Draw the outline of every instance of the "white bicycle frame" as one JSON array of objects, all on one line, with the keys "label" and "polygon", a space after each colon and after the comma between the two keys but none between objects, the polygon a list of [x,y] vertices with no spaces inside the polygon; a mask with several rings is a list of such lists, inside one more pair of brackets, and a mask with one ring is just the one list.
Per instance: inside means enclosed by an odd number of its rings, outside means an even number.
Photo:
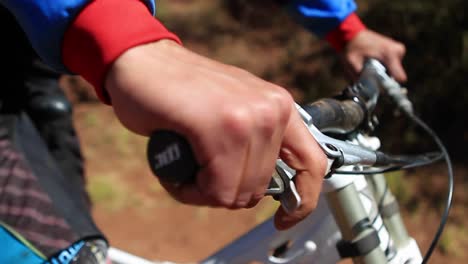
[{"label": "white bicycle frame", "polygon": [[[327,264],[336,263],[342,260],[337,245],[343,238],[342,234],[347,232],[343,226],[343,217],[336,213],[338,205],[331,201],[334,193],[349,188],[357,190],[360,204],[353,203],[351,210],[355,211],[364,210],[368,217],[373,219],[371,228],[377,231],[380,244],[375,250],[376,254],[384,257],[384,261],[378,263],[401,264],[414,264],[422,262],[422,257],[416,241],[407,235],[403,225],[403,231],[398,231],[406,238],[400,241],[392,237],[395,231],[388,232],[393,228],[387,228],[387,222],[382,218],[375,199],[372,194],[369,178],[363,175],[343,175],[335,174],[324,181],[322,192],[316,210],[300,223],[292,228],[285,231],[277,231],[274,226],[272,218],[266,221],[211,256],[199,262],[203,264],[224,264],[267,263],[271,264],[302,263],[314,263]],[[129,254],[119,250],[110,248],[109,258],[116,264],[145,264],[156,263]],[[375,149],[380,148],[380,141],[376,138],[369,138],[359,135],[354,143]],[[353,259],[355,263],[378,264],[370,258],[366,259],[356,255]],[[161,264],[168,264],[173,262],[157,262]],[[348,166],[347,170],[357,170]]]}]

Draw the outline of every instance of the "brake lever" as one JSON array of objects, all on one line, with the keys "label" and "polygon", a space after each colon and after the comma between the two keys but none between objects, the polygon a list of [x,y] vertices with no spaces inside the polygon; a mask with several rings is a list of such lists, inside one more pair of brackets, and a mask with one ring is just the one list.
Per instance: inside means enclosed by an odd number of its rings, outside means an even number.
[{"label": "brake lever", "polygon": [[[303,108],[296,104],[296,108],[304,123],[313,137],[317,142],[328,158],[328,165],[326,177],[330,177],[334,170],[345,165],[361,165],[370,166],[376,164],[378,160],[378,155],[375,151],[356,145],[332,138],[321,133],[312,123],[312,118]],[[282,160],[278,159],[276,165],[275,173],[266,194],[274,196],[288,213],[297,209],[301,204],[301,198],[296,188],[293,180],[296,174],[294,170],[284,163]]]},{"label": "brake lever", "polygon": [[312,117],[296,103],[296,107],[307,128],[327,156],[333,164],[332,167],[337,168],[346,165],[359,165],[370,166],[375,165],[378,161],[378,152],[366,148],[358,145],[353,144],[330,137],[320,132],[312,123]]},{"label": "brake lever", "polygon": [[[298,209],[301,204],[301,198],[295,186],[293,179],[296,173],[294,169],[291,168],[287,165],[279,158],[276,163],[276,167],[274,173],[270,182],[270,185],[266,191],[265,195],[272,195],[274,199],[280,201],[281,205],[286,212],[290,213]],[[277,186],[272,186],[273,182]]]}]

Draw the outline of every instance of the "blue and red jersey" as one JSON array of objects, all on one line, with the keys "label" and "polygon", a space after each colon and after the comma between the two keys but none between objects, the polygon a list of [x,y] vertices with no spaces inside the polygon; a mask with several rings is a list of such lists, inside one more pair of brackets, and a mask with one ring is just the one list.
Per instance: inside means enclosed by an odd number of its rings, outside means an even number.
[{"label": "blue and red jersey", "polygon": [[[78,73],[95,86],[101,100],[108,101],[102,89],[104,78],[107,70],[114,60],[125,51],[132,47],[162,39],[171,39],[180,43],[179,37],[168,31],[154,16],[157,10],[155,1],[150,0],[5,0],[0,0],[16,17],[26,33],[35,50],[46,63],[58,70]],[[286,2],[286,9],[298,22],[316,34],[327,39],[335,49],[339,50],[364,27],[355,13],[356,5],[353,0],[291,0]]]}]

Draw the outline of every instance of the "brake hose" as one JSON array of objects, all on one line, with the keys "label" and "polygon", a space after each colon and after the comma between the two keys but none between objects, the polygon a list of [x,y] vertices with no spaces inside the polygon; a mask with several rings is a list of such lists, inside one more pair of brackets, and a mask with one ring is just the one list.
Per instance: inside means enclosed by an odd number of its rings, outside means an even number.
[{"label": "brake hose", "polygon": [[454,185],[454,178],[452,164],[447,149],[437,135],[429,126],[413,113],[413,107],[406,94],[405,89],[401,89],[399,85],[392,85],[396,82],[392,79],[387,79],[385,85],[382,85],[388,94],[393,100],[401,111],[412,121],[418,125],[432,137],[434,141],[441,151],[447,165],[448,179],[448,187],[447,198],[445,202],[445,207],[441,217],[441,221],[433,239],[423,259],[422,264],[426,264],[429,260],[432,254],[435,249],[445,227],[452,204]]},{"label": "brake hose", "polygon": [[[423,259],[422,264],[426,264],[430,258],[437,245],[447,222],[450,209],[452,205],[454,185],[454,177],[452,164],[447,149],[434,131],[423,121],[413,113],[403,110],[409,119],[415,123],[425,131],[434,141],[440,150],[441,151],[440,155],[433,156],[426,154],[424,156],[429,158],[425,160],[421,158],[419,161],[413,161],[406,164],[398,164],[379,169],[371,169],[360,171],[359,174],[374,174],[406,169],[417,167],[430,164],[442,159],[443,158],[447,164],[448,182],[448,191],[444,209],[442,214],[440,223],[432,241]],[[356,171],[334,171],[338,174],[356,174]],[[404,163],[404,161],[401,157],[398,161]],[[424,155],[418,155],[421,157]]]},{"label": "brake hose", "polygon": [[433,239],[424,257],[422,264],[426,264],[431,256],[440,238],[448,219],[449,212],[452,205],[453,194],[454,186],[454,178],[452,164],[447,150],[440,139],[432,129],[425,123],[419,118],[415,115],[407,112],[405,112],[409,118],[417,124],[430,135],[438,146],[444,158],[447,165],[448,179],[448,189],[447,198],[445,202],[445,207],[441,219],[439,226]]}]

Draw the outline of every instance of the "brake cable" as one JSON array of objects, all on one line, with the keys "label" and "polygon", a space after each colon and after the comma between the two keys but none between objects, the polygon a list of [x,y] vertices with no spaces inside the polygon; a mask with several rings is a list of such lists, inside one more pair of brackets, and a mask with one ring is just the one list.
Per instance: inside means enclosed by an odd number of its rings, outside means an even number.
[{"label": "brake cable", "polygon": [[383,173],[391,172],[401,170],[405,170],[414,168],[428,165],[434,163],[443,159],[443,153],[438,153],[430,152],[421,155],[409,156],[396,156],[386,155],[391,158],[395,156],[395,160],[391,160],[386,166],[375,168],[359,168],[359,171],[348,171],[336,170],[333,172],[337,174],[348,175],[354,175],[358,173],[363,175],[367,175]]},{"label": "brake cable", "polygon": [[424,122],[420,118],[413,114],[409,112],[404,111],[409,118],[418,125],[430,135],[438,146],[446,163],[447,167],[448,179],[448,191],[444,210],[442,214],[440,223],[435,235],[424,257],[422,264],[427,263],[433,252],[440,238],[448,219],[449,212],[452,205],[454,186],[454,180],[453,169],[449,154],[446,148],[440,139],[432,129]]},{"label": "brake cable", "polygon": [[422,264],[426,264],[427,263],[436,247],[448,220],[449,213],[452,205],[454,186],[454,179],[452,162],[445,146],[435,132],[423,121],[415,115],[411,103],[407,97],[406,93],[406,89],[398,89],[399,85],[393,85],[397,82],[391,78],[385,78],[383,87],[399,108],[408,118],[429,134],[439,148],[446,163],[448,176],[448,186],[447,197],[445,203],[445,207],[441,217],[441,221],[432,241],[423,259]]}]

